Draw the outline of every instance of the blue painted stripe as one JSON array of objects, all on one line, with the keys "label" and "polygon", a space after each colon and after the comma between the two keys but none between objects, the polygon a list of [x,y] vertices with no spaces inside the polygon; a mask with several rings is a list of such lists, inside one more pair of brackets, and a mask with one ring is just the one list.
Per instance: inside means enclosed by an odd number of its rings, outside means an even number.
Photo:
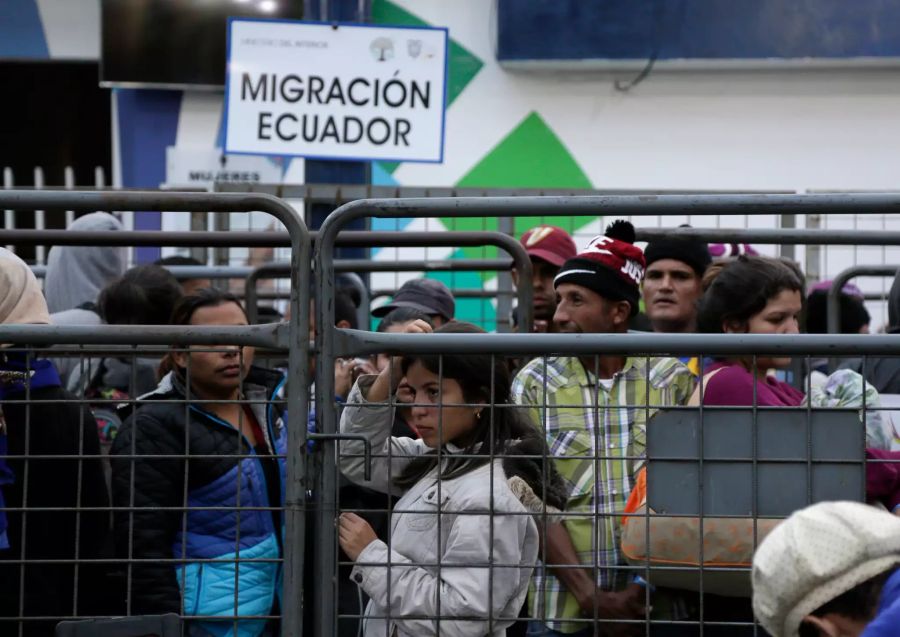
[{"label": "blue painted stripe", "polygon": [[[175,144],[182,99],[182,92],[176,91],[115,89],[118,117],[118,125],[122,186],[128,188],[158,188],[166,179],[166,148]],[[144,212],[136,211],[134,217],[134,230],[161,230],[161,215],[156,212]],[[147,263],[159,258],[161,248],[153,247],[136,248],[136,262]]]},{"label": "blue painted stripe", "polygon": [[2,15],[0,19],[0,58],[33,59],[48,59],[50,55],[36,0],[4,0],[0,3]]}]

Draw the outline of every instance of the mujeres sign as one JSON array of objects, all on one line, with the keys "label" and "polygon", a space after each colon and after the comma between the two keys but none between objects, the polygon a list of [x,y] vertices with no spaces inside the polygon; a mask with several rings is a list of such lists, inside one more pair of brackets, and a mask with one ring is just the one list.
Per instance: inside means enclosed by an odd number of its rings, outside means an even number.
[{"label": "mujeres sign", "polygon": [[225,147],[227,153],[301,156],[318,158],[442,162],[448,37],[446,28],[405,28],[232,18],[228,25],[228,66],[226,78]]}]

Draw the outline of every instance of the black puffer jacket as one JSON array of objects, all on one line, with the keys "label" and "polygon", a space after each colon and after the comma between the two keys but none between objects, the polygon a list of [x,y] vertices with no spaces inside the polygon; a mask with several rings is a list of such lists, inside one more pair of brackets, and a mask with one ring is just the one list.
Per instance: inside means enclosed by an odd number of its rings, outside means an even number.
[{"label": "black puffer jacket", "polygon": [[[159,563],[134,563],[131,568],[131,614],[181,613],[183,592],[186,615],[234,615],[234,596],[215,593],[234,585],[234,564],[227,561],[240,544],[240,557],[277,560],[281,554],[281,513],[259,509],[282,506],[284,491],[284,461],[272,459],[272,453],[285,454],[287,436],[281,399],[282,374],[253,366],[244,383],[244,393],[266,439],[262,453],[257,453],[234,427],[196,405],[185,404],[185,390],[176,373],[165,377],[156,392],[142,398],[139,408],[126,419],[111,449],[113,500],[116,507],[135,507],[134,512],[116,512],[115,525],[117,552],[121,558],[160,559]],[[280,565],[275,562],[241,563],[237,615],[265,615],[273,608]],[[259,634],[262,622],[239,626],[239,634]],[[171,458],[144,458],[140,456],[182,456]],[[177,508],[186,506],[191,509],[185,515]],[[229,507],[212,511],[202,507]],[[252,456],[240,461],[236,455]],[[222,563],[207,560],[222,558]]]}]

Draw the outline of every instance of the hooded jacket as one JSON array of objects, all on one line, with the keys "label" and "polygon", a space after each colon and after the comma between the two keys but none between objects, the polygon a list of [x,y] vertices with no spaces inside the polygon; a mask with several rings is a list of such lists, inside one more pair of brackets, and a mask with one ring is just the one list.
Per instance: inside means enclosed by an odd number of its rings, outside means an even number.
[{"label": "hooded jacket", "polygon": [[[124,247],[98,246],[55,246],[49,251],[44,289],[48,307],[51,314],[62,312],[96,301],[100,291],[110,282],[123,274],[126,268],[127,252]],[[122,230],[122,224],[113,215],[103,212],[95,212],[76,219],[68,228],[73,231],[113,231]]]},{"label": "hooded jacket", "polygon": [[[110,539],[107,489],[103,472],[96,423],[88,410],[62,389],[58,374],[51,361],[33,358],[33,354],[8,346],[0,350],[0,447],[6,447],[0,462],[0,532],[0,571],[0,617],[64,617],[73,615],[76,577],[78,581],[78,614],[116,614],[122,610],[112,602],[117,588],[108,584],[104,567],[89,562],[103,556]],[[36,278],[25,263],[9,251],[0,248],[0,324],[47,324],[50,318]],[[56,621],[49,619],[41,621],[27,620],[21,624],[23,635],[52,635]],[[42,563],[38,560],[72,560],[77,557],[84,562],[77,569],[70,563]],[[4,621],[6,631],[17,632],[18,626]],[[23,567],[14,560],[24,559],[30,563]],[[87,507],[94,510],[77,512],[77,507]]]},{"label": "hooded jacket", "polygon": [[[130,565],[132,614],[181,613],[190,616],[256,616],[270,614],[279,591],[282,536],[280,512],[260,509],[283,506],[287,435],[280,398],[284,383],[282,374],[253,366],[244,383],[244,394],[260,426],[270,453],[278,454],[279,485],[268,484],[262,460],[247,440],[231,425],[195,404],[185,404],[185,388],[179,376],[170,372],[154,392],[139,399],[139,407],[123,424],[111,448],[113,502],[116,507],[136,507],[133,511],[116,513],[114,524],[119,557],[158,561]],[[235,634],[233,620],[195,620],[192,631],[202,634],[257,637],[266,628],[263,620],[238,620]],[[140,459],[145,455],[183,457]],[[178,507],[189,508],[184,516]],[[271,493],[281,493],[274,502]],[[235,574],[235,559],[241,560]]]},{"label": "hooded jacket", "polygon": [[[103,322],[94,307],[100,291],[109,283],[123,274],[127,265],[127,249],[123,247],[101,246],[55,246],[49,251],[44,286],[44,293],[50,314],[50,322],[55,325],[99,325]],[[96,212],[78,218],[68,228],[74,231],[115,231],[124,229],[121,223],[110,213]],[[64,383],[79,364],[78,358],[73,356],[52,359]]]},{"label": "hooded jacket", "polygon": [[[535,495],[563,504],[561,483],[550,462],[547,493],[530,478],[545,475],[538,462],[524,457],[509,461],[493,460],[453,479],[439,479],[435,469],[402,494],[391,517],[390,545],[378,539],[370,543],[358,557],[350,578],[371,598],[363,622],[364,635],[389,635],[500,636],[515,622],[527,594],[528,585],[538,557],[539,538],[534,516],[555,509]],[[368,403],[365,398],[375,376],[361,376],[351,392],[341,418],[341,433],[366,436],[372,447],[372,481],[364,481],[363,443],[349,440],[341,444],[340,466],[344,475],[353,482],[387,493],[398,493],[392,482],[414,458],[433,451],[421,440],[390,437],[394,407],[387,403]],[[535,450],[528,448],[516,455],[532,455]],[[445,453],[460,452],[449,443]]]},{"label": "hooded jacket", "polygon": [[[121,588],[110,584],[106,567],[89,561],[112,556],[108,499],[96,423],[89,410],[61,387],[58,376],[50,361],[32,358],[26,362],[25,352],[8,351],[0,364],[5,381],[0,384],[0,396],[9,456],[8,467],[12,483],[1,485],[7,506],[9,549],[0,552],[0,617],[20,616],[20,600],[26,617],[69,617],[76,611],[73,606],[76,578],[78,585],[78,615],[121,613],[123,609],[114,598]],[[44,622],[24,621],[24,635],[52,636],[57,621],[49,620]],[[23,558],[27,560],[81,560],[78,571],[72,563],[35,563],[24,566],[3,561]],[[27,370],[32,374],[26,383],[16,383],[10,372]],[[25,527],[23,532],[23,513],[16,509],[25,506],[32,509],[24,514]],[[15,624],[3,623],[12,634],[16,634]],[[20,457],[27,454],[39,457],[27,460]],[[93,510],[76,512],[78,506]]]}]

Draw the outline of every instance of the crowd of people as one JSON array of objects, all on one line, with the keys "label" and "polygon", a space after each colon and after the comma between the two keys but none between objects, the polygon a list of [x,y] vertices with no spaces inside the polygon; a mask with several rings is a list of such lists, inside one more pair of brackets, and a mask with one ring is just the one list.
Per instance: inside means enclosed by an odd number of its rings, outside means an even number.
[{"label": "crowd of people", "polygon": [[[284,407],[285,377],[276,364],[255,364],[252,347],[175,345],[165,356],[70,356],[6,345],[0,351],[0,571],[0,618],[23,618],[22,635],[50,635],[60,617],[176,613],[185,617],[190,635],[275,635],[284,605],[301,603],[281,597],[287,440],[292,421],[314,432],[317,409],[338,409],[344,441],[339,450],[341,514],[334,529],[341,549],[338,594],[340,635],[637,635],[754,634],[754,617],[771,635],[900,635],[900,455],[893,423],[879,411],[879,392],[891,393],[900,374],[900,359],[810,361],[801,382],[788,382],[789,357],[552,355],[513,361],[487,354],[396,355],[392,353],[336,360],[334,405],[314,405],[308,414],[288,414]],[[797,512],[763,538],[752,565],[753,597],[654,586],[652,571],[629,566],[622,549],[622,518],[638,484],[646,485],[647,429],[660,409],[691,405],[865,409],[858,423],[866,445],[866,503],[820,503]],[[567,231],[540,225],[520,237],[533,265],[534,330],[568,334],[620,334],[638,330],[671,333],[797,334],[824,330],[821,321],[822,288],[806,293],[803,273],[790,261],[759,256],[748,246],[708,246],[694,239],[668,237],[638,248],[632,224],[617,220],[580,251]],[[3,324],[241,326],[250,323],[240,298],[201,279],[178,280],[160,263],[129,268],[120,248],[53,247],[43,290],[27,265],[11,252],[0,250],[0,320]],[[482,328],[457,319],[453,292],[432,278],[405,282],[389,303],[372,310],[379,332],[480,335]],[[871,322],[857,289],[842,292],[842,331],[866,333]],[[359,328],[359,298],[341,288],[334,300],[336,328]],[[81,229],[122,229],[114,216],[98,212],[76,220]],[[900,330],[900,284],[895,284],[890,315]],[[365,444],[372,447],[371,479],[366,479]],[[315,580],[307,572],[306,589],[334,584]],[[309,509],[315,511],[317,494],[309,492]]]}]

